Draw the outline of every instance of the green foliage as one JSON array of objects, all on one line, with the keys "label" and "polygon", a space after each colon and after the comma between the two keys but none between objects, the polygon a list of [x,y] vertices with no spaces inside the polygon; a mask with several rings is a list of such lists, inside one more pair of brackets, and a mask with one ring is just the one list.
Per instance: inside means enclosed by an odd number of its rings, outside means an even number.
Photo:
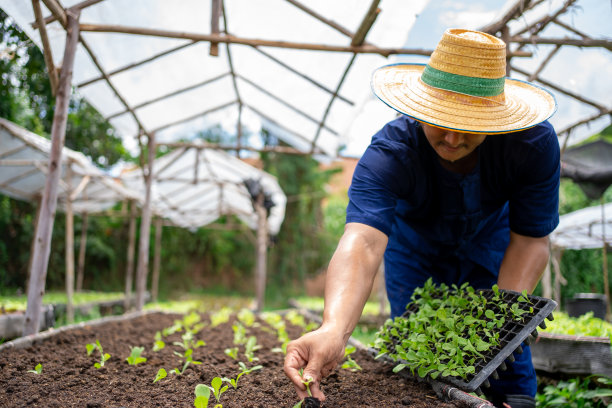
[{"label": "green foliage", "polygon": [[355,360],[352,359],[351,354],[353,354],[356,350],[357,349],[353,346],[347,346],[345,349],[344,356],[345,360],[342,364],[340,368],[347,369],[353,372],[362,370],[362,369]]},{"label": "green foliage", "polygon": [[42,364],[40,363],[38,363],[33,370],[29,370],[27,371],[38,375],[42,374]]},{"label": "green foliage", "polygon": [[194,401],[194,406],[197,408],[207,408],[210,396],[211,391],[209,387],[203,384],[198,384],[195,388],[195,393],[196,397]]},{"label": "green foliage", "polygon": [[608,386],[612,384],[612,380],[605,378],[588,377],[584,379],[576,378],[565,381],[560,381],[555,385],[549,385],[545,387],[543,392],[536,395],[536,400],[538,408],[551,408],[555,407],[566,408],[603,408],[610,407],[612,393],[612,389],[608,388],[599,387],[597,383]]},{"label": "green foliage", "polygon": [[131,347],[131,351],[130,355],[126,359],[129,365],[137,365],[141,363],[147,362],[147,358],[141,357],[142,352],[144,351],[144,347],[140,347],[134,346],[135,347]]},{"label": "green foliage", "polygon": [[243,362],[239,362],[240,371],[237,375],[235,379],[227,378],[226,377],[222,378],[222,380],[229,383],[235,389],[237,389],[238,385],[238,381],[243,375],[247,375],[254,371],[260,370],[264,367],[261,365],[257,365],[250,368],[247,368],[245,364]]},{"label": "green foliage", "polygon": [[579,317],[570,317],[567,313],[561,312],[555,312],[555,320],[547,322],[547,327],[544,331],[550,333],[563,334],[581,336],[608,337],[612,340],[612,324],[603,320],[593,316],[593,312],[589,312]]},{"label": "green foliage", "polygon": [[103,349],[98,339],[97,341],[96,339],[95,343],[86,344],[87,356],[91,355],[93,351],[98,350],[100,354],[100,363],[96,362],[93,366],[97,369],[104,367],[106,361],[110,359],[111,355],[108,353],[104,353]]},{"label": "green foliage", "polygon": [[160,368],[157,373],[155,379],[153,380],[153,384],[154,383],[161,380],[162,379],[167,377],[167,373],[165,369],[164,368]]}]

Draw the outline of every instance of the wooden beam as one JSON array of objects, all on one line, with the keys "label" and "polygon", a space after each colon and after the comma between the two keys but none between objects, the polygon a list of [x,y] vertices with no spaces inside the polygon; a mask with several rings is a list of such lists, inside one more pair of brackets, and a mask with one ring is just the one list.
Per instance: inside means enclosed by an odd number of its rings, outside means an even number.
[{"label": "wooden beam", "polygon": [[[603,112],[607,110],[606,107],[596,102],[587,99],[579,95],[567,90],[560,87],[539,77],[536,77],[535,80],[548,87],[573,98],[581,102],[592,106],[598,109]],[[512,69],[517,72],[527,77],[531,76],[527,72],[514,66],[513,65]]]},{"label": "wooden beam", "polygon": [[[70,7],[71,9],[80,10],[84,9],[88,7],[96,4],[105,0],[86,0],[76,4]],[[57,20],[56,16],[53,14],[44,19],[43,22],[44,25],[47,25]],[[38,20],[30,24],[32,28],[36,29],[41,25]]]},{"label": "wooden beam", "polygon": [[73,162],[69,161],[66,164],[66,182],[68,187],[65,205],[65,260],[66,266],[65,285],[67,302],[66,300],[66,319],[68,323],[74,323],[74,305],[73,303],[74,289],[74,215],[72,210],[71,189],[71,182],[73,175],[71,167]]},{"label": "wooden beam", "polygon": [[24,145],[20,145],[13,148],[0,153],[0,160],[6,157],[8,157],[18,153],[24,150],[25,149],[27,149],[28,145],[26,144],[22,144]]},{"label": "wooden beam", "polygon": [[349,30],[343,27],[337,23],[324,17],[324,16],[307,7],[301,3],[296,0],[286,0],[293,5],[316,19],[332,28],[350,38],[353,38],[353,33]]},{"label": "wooden beam", "polygon": [[[238,106],[238,111],[236,139],[236,144],[237,148],[235,151],[237,157],[240,158],[240,149],[242,142],[242,99],[237,85],[236,76],[236,72],[234,68],[231,50],[229,45],[230,44],[226,43],[226,50],[228,65],[229,66],[231,75],[233,88],[235,93]],[[221,1],[221,10],[223,18],[224,24],[224,34],[228,35],[227,29],[229,25],[227,19],[227,13],[226,13],[223,1]]]},{"label": "wooden beam", "polygon": [[43,56],[48,73],[51,86],[52,94],[54,96],[56,95],[59,79],[56,67],[53,60],[52,53],[46,29],[46,26],[43,22],[43,18],[39,0],[32,0],[32,4],[35,17],[40,27],[39,32],[43,48]]},{"label": "wooden beam", "polygon": [[517,0],[517,2],[497,21],[481,28],[478,30],[494,35],[499,32],[505,27],[506,27],[508,22],[512,20],[521,15],[528,6],[531,0]]},{"label": "wooden beam", "polygon": [[337,52],[379,54],[386,57],[393,54],[431,55],[432,50],[418,49],[394,48],[380,48],[373,45],[349,46],[338,46],[321,44],[303,43],[280,41],[243,38],[227,34],[218,35],[183,32],[116,25],[94,24],[81,24],[81,30],[84,32],[103,32],[132,34],[168,38],[177,38],[188,39],[196,41],[213,42],[232,44],[239,44],[253,46],[264,46],[282,48]]},{"label": "wooden beam", "polygon": [[601,111],[593,115],[583,119],[573,124],[566,127],[558,132],[558,137],[566,133],[569,134],[574,129],[578,127],[600,118],[606,115],[612,114],[612,110],[606,109],[605,111]]},{"label": "wooden beam", "polygon": [[[49,170],[46,180],[41,205],[41,218],[36,228],[34,248],[28,290],[28,298],[23,336],[38,332],[48,264],[54,220],[57,203],[59,182],[61,175],[62,151],[64,144],[68,106],[70,98],[72,73],[79,34],[79,28],[78,21],[79,15],[78,11],[67,14],[67,32],[65,49],[55,106],[51,135],[51,147],[48,166]],[[45,4],[51,1],[46,0]]]},{"label": "wooden beam", "polygon": [[381,10],[378,6],[381,0],[373,0],[367,13],[351,40],[351,46],[359,46],[363,44],[366,37],[371,28],[378,16]]},{"label": "wooden beam", "polygon": [[236,101],[230,101],[230,102],[220,105],[188,117],[171,122],[158,127],[151,132],[156,133],[160,131],[176,125],[190,121],[197,118],[202,117],[208,114],[228,107],[236,104]]},{"label": "wooden beam", "polygon": [[256,252],[256,260],[255,283],[256,294],[255,311],[258,312],[262,311],[264,306],[267,269],[267,251],[268,241],[267,218],[267,212],[264,206],[265,195],[264,194],[263,187],[262,185],[260,191],[254,203],[256,216],[257,216],[257,231],[256,235],[257,239]]},{"label": "wooden beam", "polygon": [[527,79],[530,82],[537,78],[541,72],[550,61],[557,52],[561,49],[561,45],[557,45],[547,56],[542,62],[540,65]]},{"label": "wooden beam", "polygon": [[[208,79],[192,85],[177,90],[163,95],[146,101],[131,107],[134,111],[141,108],[163,100],[198,88],[217,81],[229,75],[229,73],[225,73],[212,78]],[[130,112],[126,108],[125,110],[112,114],[106,117],[106,121]]]},{"label": "wooden beam", "polygon": [[154,303],[158,300],[159,286],[160,269],[161,259],[161,242],[162,236],[163,222],[162,218],[158,217],[155,220],[155,233],[154,254],[153,271],[151,283],[151,298]]},{"label": "wooden beam", "polygon": [[154,133],[148,136],[148,149],[147,172],[145,178],[145,198],[142,210],[138,258],[136,273],[136,310],[140,311],[144,308],[149,261],[150,225],[151,227],[151,189],[154,176],[153,171],[153,164],[155,157],[155,146]]},{"label": "wooden beam", "polygon": [[65,11],[62,7],[57,0],[42,0],[45,5],[53,15],[55,20],[59,21],[61,25],[65,28],[67,28],[67,16]]},{"label": "wooden beam", "polygon": [[557,19],[553,20],[553,23],[565,29],[586,39],[590,39],[591,37],[580,31],[562,22]]},{"label": "wooden beam", "polygon": [[[222,5],[222,0],[211,0],[211,34],[220,34],[219,23],[221,15]],[[210,49],[209,54],[212,56],[218,56],[218,43],[214,42],[210,42]]]},{"label": "wooden beam", "polygon": [[81,181],[77,187],[69,196],[69,200],[74,201],[78,196],[85,188],[91,179],[91,176],[87,175],[81,179]]},{"label": "wooden beam", "polygon": [[[230,145],[222,145],[203,142],[192,143],[188,142],[171,142],[163,143],[164,142],[158,144],[158,146],[166,146],[170,148],[182,148],[187,147],[192,148],[230,151],[236,150],[236,146]],[[242,146],[241,149],[243,150],[257,152],[270,152],[286,154],[303,155],[308,155],[311,153],[301,151],[291,147],[283,146],[267,146],[269,147],[256,148],[248,146]]]},{"label": "wooden beam", "polygon": [[[314,123],[319,124],[319,121],[315,118],[306,113],[300,109],[296,107],[270,92],[261,86],[250,80],[240,75],[235,75],[240,79],[281,104],[286,107],[305,118]],[[322,126],[326,129],[331,133],[338,136],[338,132],[325,126]],[[331,95],[335,95],[335,93]]]},{"label": "wooden beam", "polygon": [[512,36],[509,41],[519,44],[523,44],[525,45],[532,44],[536,45],[540,44],[567,45],[581,47],[601,47],[612,51],[612,40],[604,39],[599,39],[585,38],[581,39],[567,38],[546,38],[535,36],[529,37]]},{"label": "wooden beam", "polygon": [[84,270],[86,250],[87,237],[88,223],[88,213],[83,211],[81,218],[81,230],[78,261],[77,266],[76,288],[76,292],[82,292],[83,288],[84,274]]},{"label": "wooden beam", "polygon": [[[302,73],[291,67],[282,61],[257,47],[254,46],[253,49],[260,53],[284,68],[297,75],[326,92],[330,94],[334,94],[334,91],[305,74]],[[345,102],[351,106],[354,106],[354,102],[346,98],[341,95],[337,95],[337,98]]]},{"label": "wooden beam", "polygon": [[127,311],[131,309],[131,304],[130,300],[132,296],[132,292],[134,271],[134,263],[135,241],[136,227],[137,207],[135,201],[130,201],[130,213],[129,217],[128,240],[125,280],[124,307],[124,311]]},{"label": "wooden beam", "polygon": [[[195,41],[191,41],[181,45],[164,51],[147,58],[124,66],[111,71],[107,72],[106,77],[110,77],[119,73],[127,71],[131,69],[145,64],[183,49],[198,43]],[[92,79],[84,81],[75,86],[79,88],[87,86],[92,84],[98,81],[106,79],[104,75],[102,75]]]}]

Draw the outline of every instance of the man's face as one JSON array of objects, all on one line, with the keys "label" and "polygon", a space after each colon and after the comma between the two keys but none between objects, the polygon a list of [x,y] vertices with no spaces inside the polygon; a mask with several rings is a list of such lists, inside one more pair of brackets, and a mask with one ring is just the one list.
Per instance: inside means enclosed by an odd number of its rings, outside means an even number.
[{"label": "man's face", "polygon": [[441,158],[448,161],[453,162],[464,158],[474,151],[486,138],[486,134],[476,134],[462,133],[446,129],[436,127],[421,123],[425,135],[430,144]]}]

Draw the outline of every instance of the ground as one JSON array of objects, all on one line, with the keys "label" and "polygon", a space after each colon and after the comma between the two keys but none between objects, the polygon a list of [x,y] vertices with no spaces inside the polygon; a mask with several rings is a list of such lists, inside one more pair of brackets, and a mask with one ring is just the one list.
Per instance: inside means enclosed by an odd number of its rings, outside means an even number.
[{"label": "ground", "polygon": [[[25,349],[8,348],[0,352],[0,407],[194,407],[194,388],[198,383],[209,384],[214,377],[235,377],[238,371],[238,363],[224,353],[225,349],[233,346],[232,320],[212,328],[209,323],[195,337],[206,342],[205,346],[194,349],[193,358],[203,364],[188,366],[183,375],[170,374],[171,368],[182,368],[182,360],[173,352],[182,350],[172,342],[181,341],[181,333],[176,333],[164,338],[167,347],[157,352],[152,351],[155,333],[169,327],[183,316],[161,313],[152,313],[129,320],[84,327],[64,332]],[[357,351],[354,358],[364,370],[354,372],[340,368],[323,381],[322,388],[327,397],[323,407],[377,407],[452,408],[456,405],[441,402],[427,384],[404,379],[392,373],[391,367],[374,360],[364,351]],[[254,353],[260,360],[246,365],[262,364],[263,369],[241,377],[236,390],[230,387],[220,400],[224,407],[292,407],[298,402],[296,393],[282,370],[284,354],[270,351],[280,345],[275,332],[261,320],[258,328],[248,327],[248,335],[255,335],[261,348]],[[96,350],[88,357],[85,345],[97,340],[111,357],[102,368],[96,369],[93,364],[99,361],[99,354]],[[136,366],[129,365],[125,360],[130,354],[130,346],[145,346],[144,356],[148,361]],[[287,330],[291,338],[299,337],[302,328],[289,325]],[[168,376],[157,383],[152,382],[161,367],[168,371]],[[43,371],[38,375],[30,372],[38,363],[42,363]],[[239,360],[246,362],[241,346]],[[204,316],[202,321],[208,323],[208,318]]]}]

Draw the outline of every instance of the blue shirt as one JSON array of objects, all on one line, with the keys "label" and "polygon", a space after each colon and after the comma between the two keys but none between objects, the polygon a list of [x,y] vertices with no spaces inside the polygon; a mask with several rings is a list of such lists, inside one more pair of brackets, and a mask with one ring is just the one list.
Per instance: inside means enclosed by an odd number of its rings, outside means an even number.
[{"label": "blue shirt", "polygon": [[442,167],[435,152],[427,140],[419,123],[406,116],[402,116],[388,124],[377,133],[356,167],[350,187],[346,221],[366,224],[379,230],[389,237],[386,258],[416,251],[421,256],[431,260],[448,258],[478,264],[497,276],[509,239],[509,231],[532,237],[543,237],[552,232],[559,222],[558,207],[558,194],[560,175],[560,154],[558,140],[554,130],[547,121],[529,129],[512,133],[488,136],[476,150],[479,157],[478,164],[468,175],[453,173]]}]

